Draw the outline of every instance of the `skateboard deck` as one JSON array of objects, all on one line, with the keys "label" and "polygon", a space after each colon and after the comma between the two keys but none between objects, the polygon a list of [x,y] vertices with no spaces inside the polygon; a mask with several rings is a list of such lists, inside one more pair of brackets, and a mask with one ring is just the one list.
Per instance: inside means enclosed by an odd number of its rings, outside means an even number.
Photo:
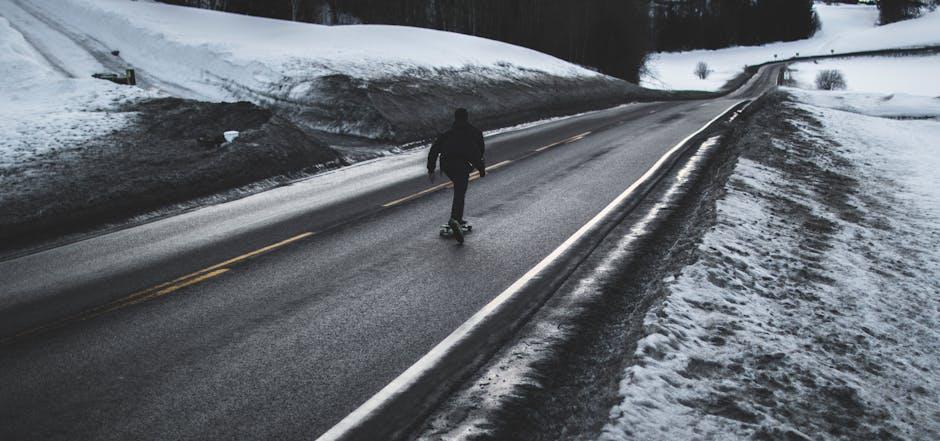
[{"label": "skateboard deck", "polygon": [[[445,224],[440,227],[439,235],[443,237],[452,237],[454,233],[453,229],[449,225]],[[472,232],[473,228],[471,224],[466,224],[461,226],[461,231],[465,234]]]}]

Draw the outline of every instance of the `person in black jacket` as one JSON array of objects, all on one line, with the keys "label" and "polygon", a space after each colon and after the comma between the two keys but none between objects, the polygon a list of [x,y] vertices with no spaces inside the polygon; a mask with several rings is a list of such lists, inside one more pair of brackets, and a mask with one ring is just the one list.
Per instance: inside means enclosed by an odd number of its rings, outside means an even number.
[{"label": "person in black jacket", "polygon": [[447,223],[453,230],[458,242],[463,243],[463,235],[460,226],[467,223],[463,218],[465,196],[469,182],[469,175],[474,168],[478,170],[481,178],[486,175],[484,158],[485,148],[483,135],[481,131],[469,123],[469,115],[466,109],[460,108],[455,111],[455,120],[452,127],[436,139],[431,148],[428,157],[427,166],[429,177],[433,182],[433,176],[439,157],[441,169],[453,183],[454,195],[450,219]]}]

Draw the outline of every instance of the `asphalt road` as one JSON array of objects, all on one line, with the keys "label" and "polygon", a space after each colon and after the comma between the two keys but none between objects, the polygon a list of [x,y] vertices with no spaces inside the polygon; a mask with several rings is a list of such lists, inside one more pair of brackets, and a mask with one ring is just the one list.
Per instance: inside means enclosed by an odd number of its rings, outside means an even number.
[{"label": "asphalt road", "polygon": [[411,197],[432,187],[424,173],[425,150],[360,164],[271,191],[0,263],[0,362],[0,439],[311,439],[324,432],[394,378],[551,251],[638,178],[667,150],[743,97],[754,96],[774,83],[777,68],[770,66],[730,97],[706,101],[633,104],[573,117],[488,138],[487,162],[495,169],[470,185],[466,209],[475,229],[462,247],[436,234],[449,213],[451,192],[445,189]]}]

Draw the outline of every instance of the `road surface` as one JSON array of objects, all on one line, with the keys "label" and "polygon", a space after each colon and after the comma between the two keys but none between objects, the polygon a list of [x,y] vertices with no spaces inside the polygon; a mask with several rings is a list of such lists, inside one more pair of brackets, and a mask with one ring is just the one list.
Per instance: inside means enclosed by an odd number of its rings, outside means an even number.
[{"label": "road surface", "polygon": [[462,248],[436,234],[449,213],[451,191],[426,181],[424,150],[356,165],[254,196],[0,262],[0,385],[0,439],[314,439],[374,394],[549,253],[638,178],[668,149],[742,98],[753,97],[774,84],[777,68],[771,65],[733,95],[715,100],[632,104],[488,137],[487,161],[492,171],[470,185],[466,213],[476,228]]}]

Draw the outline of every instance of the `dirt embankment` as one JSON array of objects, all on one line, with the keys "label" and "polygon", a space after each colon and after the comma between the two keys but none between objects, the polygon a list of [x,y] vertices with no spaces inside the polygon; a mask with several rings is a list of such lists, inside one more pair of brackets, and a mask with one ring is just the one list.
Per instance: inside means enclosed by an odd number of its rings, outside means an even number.
[{"label": "dirt embankment", "polygon": [[463,107],[470,111],[472,121],[484,130],[500,128],[552,117],[572,114],[637,101],[702,98],[715,94],[692,92],[679,92],[645,89],[618,79],[605,76],[563,77],[540,73],[509,73],[497,70],[478,68],[474,70],[428,70],[414,71],[398,76],[375,79],[356,78],[345,75],[330,75],[310,79],[305,84],[307,91],[303,96],[289,99],[246,89],[232,89],[233,94],[274,109],[316,136],[316,132],[355,136],[383,143],[401,144],[432,138],[451,125],[454,108]]},{"label": "dirt embankment", "polygon": [[608,77],[570,78],[546,76],[534,76],[508,80],[489,80],[484,74],[469,80],[466,75],[454,77],[465,79],[458,82],[443,81],[449,73],[437,73],[441,78],[417,76],[412,82],[401,82],[394,79],[372,82],[365,90],[369,102],[388,128],[388,132],[379,135],[402,143],[432,137],[451,124],[453,108],[464,107],[470,111],[475,124],[485,130],[505,127],[536,120],[613,106],[632,101],[645,101],[671,98],[673,93],[644,89],[623,81]]},{"label": "dirt embankment", "polygon": [[[166,206],[214,194],[276,176],[281,176],[339,164],[340,158],[332,149],[314,142],[292,123],[268,110],[249,103],[208,103],[169,98],[137,104],[123,110],[137,113],[137,124],[72,148],[53,151],[38,160],[17,164],[2,172],[9,177],[20,177],[0,197],[0,248],[10,249],[120,221]],[[241,135],[231,143],[225,143],[221,133],[228,130],[239,130]]]}]

